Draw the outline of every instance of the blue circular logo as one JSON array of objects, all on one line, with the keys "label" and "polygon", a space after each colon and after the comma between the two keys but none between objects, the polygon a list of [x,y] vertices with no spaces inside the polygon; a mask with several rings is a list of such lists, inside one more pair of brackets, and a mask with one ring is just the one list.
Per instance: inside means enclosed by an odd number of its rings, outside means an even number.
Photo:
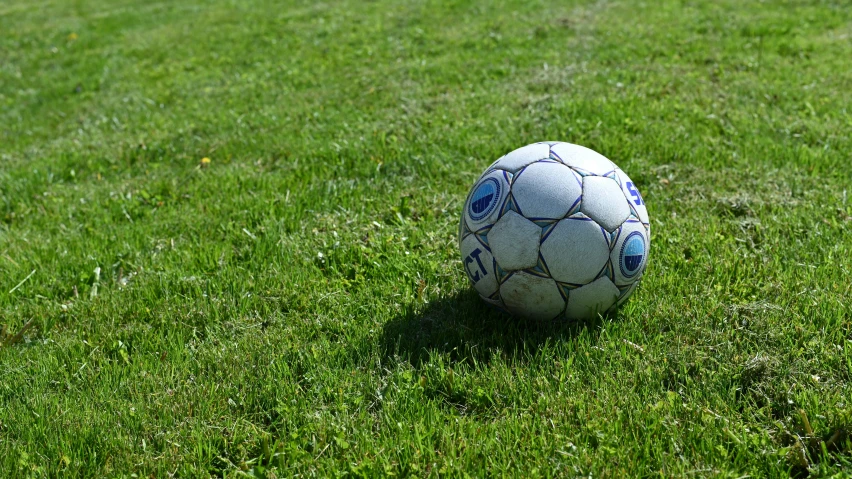
[{"label": "blue circular logo", "polygon": [[499,201],[501,186],[497,179],[493,178],[487,178],[477,186],[472,195],[468,207],[469,215],[473,221],[478,221],[489,215],[494,209]]},{"label": "blue circular logo", "polygon": [[634,276],[639,272],[642,265],[645,254],[645,240],[641,233],[634,231],[623,242],[620,254],[620,268],[621,272],[624,276],[629,278]]}]

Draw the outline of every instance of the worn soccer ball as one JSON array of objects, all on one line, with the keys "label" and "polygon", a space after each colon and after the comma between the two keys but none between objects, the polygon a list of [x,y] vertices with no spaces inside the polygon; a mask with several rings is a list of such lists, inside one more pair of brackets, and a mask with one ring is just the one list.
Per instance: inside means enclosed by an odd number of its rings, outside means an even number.
[{"label": "worn soccer ball", "polygon": [[611,161],[599,153],[579,145],[561,142],[540,142],[512,151],[489,166],[473,186],[465,203],[460,223],[459,244],[464,268],[471,282],[484,301],[518,316],[537,320],[570,319],[589,319],[612,311],[627,300],[640,282],[647,264],[650,242],[650,225],[645,202],[631,179]]}]

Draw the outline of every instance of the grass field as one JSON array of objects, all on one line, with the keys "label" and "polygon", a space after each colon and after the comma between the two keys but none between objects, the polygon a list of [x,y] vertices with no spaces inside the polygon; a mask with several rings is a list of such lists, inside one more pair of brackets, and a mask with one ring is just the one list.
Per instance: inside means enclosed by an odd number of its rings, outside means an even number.
[{"label": "grass field", "polygon": [[[823,477],[852,471],[852,190],[852,4],[842,1],[455,1],[287,2],[222,0],[150,3],[139,0],[48,1],[6,0],[0,4],[0,326],[0,476],[363,476],[614,476]],[[544,325],[520,322],[487,309],[468,285],[457,254],[456,227],[465,193],[481,171],[505,152],[540,139],[585,144],[614,160],[636,181],[649,206],[653,234],[650,264],[643,284],[616,317],[583,324]]]}]

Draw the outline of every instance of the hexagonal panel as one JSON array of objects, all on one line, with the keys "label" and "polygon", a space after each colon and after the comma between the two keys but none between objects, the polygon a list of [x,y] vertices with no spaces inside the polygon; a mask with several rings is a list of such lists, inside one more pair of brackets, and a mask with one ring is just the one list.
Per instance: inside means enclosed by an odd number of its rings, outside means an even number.
[{"label": "hexagonal panel", "polygon": [[524,167],[532,163],[540,160],[549,158],[550,152],[550,146],[542,143],[538,143],[525,146],[515,150],[507,154],[492,165],[491,168],[499,168],[510,172],[515,173]]},{"label": "hexagonal panel", "polygon": [[506,155],[502,156],[496,160],[487,168],[486,168],[485,172],[488,172],[496,168],[499,163],[505,156]]},{"label": "hexagonal panel", "polygon": [[537,264],[541,232],[541,228],[517,213],[510,210],[497,222],[487,235],[489,245],[500,267],[507,271],[514,271],[533,267]]},{"label": "hexagonal panel", "polygon": [[547,320],[554,319],[564,310],[565,304],[556,284],[552,279],[540,277],[522,272],[514,274],[500,286],[500,294],[507,309],[513,314],[530,319],[541,320]]},{"label": "hexagonal panel", "polygon": [[646,206],[642,196],[638,189],[629,177],[620,169],[616,169],[616,176],[624,194],[628,201],[632,210],[635,212],[639,220],[646,225],[649,224],[649,218]]},{"label": "hexagonal panel", "polygon": [[490,306],[502,312],[508,312],[508,311],[499,295],[496,295],[496,297],[488,298],[490,297],[480,297],[484,302]]},{"label": "hexagonal panel", "polygon": [[646,267],[650,244],[645,226],[638,220],[631,219],[623,224],[618,234],[610,255],[615,275],[615,284],[622,286],[627,285],[635,281],[639,278]]},{"label": "hexagonal panel", "polygon": [[492,224],[498,219],[501,208],[509,194],[509,185],[504,171],[496,170],[482,176],[473,187],[465,203],[463,214],[469,230],[474,232]]},{"label": "hexagonal panel", "polygon": [[614,163],[602,155],[588,148],[578,145],[564,142],[551,146],[551,154],[567,165],[576,168],[582,172],[597,175],[604,175],[613,171],[616,167]]},{"label": "hexagonal panel", "polygon": [[566,309],[566,314],[567,318],[585,320],[594,318],[599,314],[606,312],[616,303],[620,293],[619,289],[606,277],[601,277],[593,282],[582,287],[570,291]]},{"label": "hexagonal panel", "polygon": [[546,219],[559,219],[564,217],[570,209],[580,198],[582,187],[578,176],[569,168],[562,164],[550,162],[537,162],[526,167],[516,177],[512,185],[512,194],[520,209],[527,218]]},{"label": "hexagonal panel", "polygon": [[461,215],[459,219],[458,240],[460,246],[462,240],[471,232],[467,228],[464,219],[464,215]]},{"label": "hexagonal panel", "polygon": [[605,265],[610,253],[609,247],[603,232],[595,222],[583,217],[573,217],[560,220],[541,244],[540,250],[551,276],[559,282],[574,284],[585,284],[593,280]]},{"label": "hexagonal panel", "polygon": [[630,208],[624,195],[619,185],[615,180],[605,177],[588,176],[583,178],[583,195],[580,208],[583,213],[594,220],[609,232],[615,231],[630,215]]},{"label": "hexagonal panel", "polygon": [[640,280],[638,280],[635,282],[625,290],[622,292],[616,304],[616,307],[620,307],[623,304],[630,298],[640,282]]},{"label": "hexagonal panel", "polygon": [[467,275],[474,287],[480,295],[487,297],[496,292],[498,287],[498,281],[495,273],[492,253],[477,239],[476,235],[472,234],[463,239],[460,246],[463,267]]}]

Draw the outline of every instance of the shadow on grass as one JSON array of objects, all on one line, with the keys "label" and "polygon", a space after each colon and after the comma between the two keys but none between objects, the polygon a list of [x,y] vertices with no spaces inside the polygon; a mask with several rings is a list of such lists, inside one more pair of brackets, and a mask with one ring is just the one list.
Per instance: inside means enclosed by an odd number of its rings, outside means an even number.
[{"label": "shadow on grass", "polygon": [[585,332],[591,336],[592,341],[596,341],[602,321],[598,320],[582,322],[566,321],[537,322],[517,319],[484,303],[473,290],[466,290],[451,296],[437,299],[423,306],[409,310],[385,324],[381,338],[384,358],[399,357],[408,361],[415,366],[419,366],[433,354],[446,354],[453,363],[469,362],[473,365],[490,361],[494,356],[509,359],[522,360],[532,355],[545,344],[570,340]]}]

